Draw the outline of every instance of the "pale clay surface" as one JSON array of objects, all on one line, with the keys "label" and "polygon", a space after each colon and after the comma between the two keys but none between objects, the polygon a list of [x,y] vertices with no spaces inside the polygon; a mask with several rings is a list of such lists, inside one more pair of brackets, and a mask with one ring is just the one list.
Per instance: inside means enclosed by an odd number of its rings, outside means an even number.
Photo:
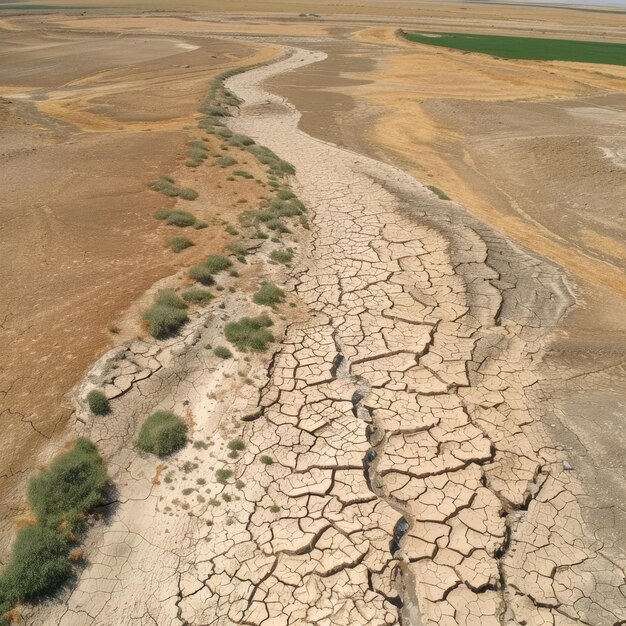
[{"label": "pale clay surface", "polygon": [[[109,520],[94,527],[86,544],[88,563],[73,588],[60,599],[25,612],[28,624],[140,624],[359,625],[405,624],[422,625],[615,625],[626,619],[624,558],[611,553],[586,529],[577,497],[582,490],[537,421],[542,406],[532,397],[542,353],[551,331],[573,302],[557,271],[506,242],[396,169],[316,140],[296,130],[299,112],[261,87],[263,79],[324,58],[322,53],[298,50],[289,59],[230,79],[228,86],[246,102],[232,125],[296,165],[294,188],[312,213],[311,241],[303,246],[288,286],[308,309],[308,321],[289,325],[283,343],[269,365],[254,357],[255,386],[230,391],[241,361],[216,362],[201,345],[220,336],[220,311],[193,319],[186,338],[158,344],[138,342],[119,355],[114,376],[103,358],[79,392],[110,377],[116,420],[89,417],[76,428],[92,437],[112,458],[110,473],[119,492]],[[138,455],[131,445],[142,417],[156,407],[175,409],[193,419],[193,440],[214,439],[208,450],[189,447],[167,463],[172,481],[153,484],[156,460]],[[213,471],[226,465],[225,442],[239,433],[248,443],[225,486],[215,480]],[[272,456],[273,465],[260,464],[260,455]],[[185,487],[195,489],[188,498],[180,494]]]}]

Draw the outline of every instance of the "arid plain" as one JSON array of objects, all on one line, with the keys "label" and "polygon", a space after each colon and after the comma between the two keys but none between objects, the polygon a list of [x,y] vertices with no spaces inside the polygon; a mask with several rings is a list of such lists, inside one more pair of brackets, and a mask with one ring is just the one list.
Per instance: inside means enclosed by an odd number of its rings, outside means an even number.
[{"label": "arid plain", "polygon": [[[626,196],[626,66],[509,60],[415,44],[398,37],[397,29],[517,34],[626,43],[625,12],[369,0],[358,5],[235,2],[222,14],[218,3],[187,4],[174,13],[155,5],[27,11],[4,9],[0,21],[0,127],[3,198],[0,316],[2,443],[0,496],[3,563],[7,560],[16,529],[33,523],[25,497],[27,481],[79,434],[91,438],[107,463],[110,485],[100,514],[92,516],[72,580],[44,603],[22,603],[8,616],[13,623],[42,624],[618,624],[626,622],[625,411],[626,295],[624,219]],[[191,284],[186,270],[209,254],[230,253],[234,270],[220,278],[211,304],[195,308],[179,335],[166,340],[151,339],[141,316],[160,288],[181,290]],[[240,214],[270,203],[276,178],[232,133],[265,145],[296,168],[279,180],[305,203],[307,215],[261,236]],[[159,460],[134,448],[141,422],[156,408],[183,415],[191,443],[175,455]],[[274,320],[272,348],[222,360],[213,353],[230,321],[268,311]],[[225,85],[240,100],[220,132],[202,125],[199,109],[215,76],[242,66],[255,68],[227,79]],[[194,245],[175,255],[164,242],[181,231],[152,217],[160,209],[189,211],[207,227],[185,231]],[[171,199],[147,188],[163,174],[198,192],[197,200]],[[92,416],[83,399],[93,387],[105,389],[113,410],[105,417]],[[284,289],[282,301],[269,310],[250,296],[268,281]],[[202,140],[208,157],[196,167],[185,165],[188,142]],[[285,247],[294,260],[276,262]]]}]

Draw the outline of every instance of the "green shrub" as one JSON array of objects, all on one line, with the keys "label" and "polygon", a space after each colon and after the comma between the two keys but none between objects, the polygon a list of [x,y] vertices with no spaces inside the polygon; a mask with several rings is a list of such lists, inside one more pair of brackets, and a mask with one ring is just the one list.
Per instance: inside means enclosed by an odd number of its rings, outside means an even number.
[{"label": "green shrub", "polygon": [[95,506],[100,501],[106,482],[106,472],[103,461],[94,445],[86,438],[79,438],[72,450],[54,460],[48,469],[44,470],[36,477],[32,479],[28,487],[28,501],[34,513],[41,522],[49,522],[56,526],[63,518],[71,523],[79,520],[84,513]]},{"label": "green shrub", "polygon": [[221,137],[225,139],[231,138],[233,134],[231,130],[227,128],[221,128],[223,129],[218,130],[216,134]]},{"label": "green shrub", "polygon": [[110,407],[109,402],[106,396],[102,391],[94,389],[87,394],[87,401],[91,412],[95,415],[107,415],[110,411]]},{"label": "green shrub", "polygon": [[187,428],[185,424],[179,416],[172,412],[166,411],[157,411],[149,416],[142,426],[137,441],[137,447],[145,452],[154,454],[160,457],[163,457],[171,454],[183,447],[186,443]]},{"label": "green shrub", "polygon": [[233,473],[231,470],[225,469],[220,469],[215,472],[215,475],[218,483],[225,484],[226,484],[227,480],[232,477]]},{"label": "green shrub", "polygon": [[305,215],[301,215],[299,219],[300,222],[302,226],[305,230],[309,230],[310,228],[310,226],[307,218]]},{"label": "green shrub", "polygon": [[86,439],[80,437],[71,450],[54,460],[48,468],[31,480],[28,489],[28,500],[36,516],[36,524],[23,528],[19,531],[8,562],[0,574],[0,615],[6,612],[18,601],[32,599],[57,590],[72,572],[68,556],[70,543],[76,540],[84,526],[82,522],[85,514],[100,502],[106,483],[106,468],[94,445]]},{"label": "green shrub", "polygon": [[265,465],[270,465],[274,463],[274,461],[272,457],[267,455],[262,455],[259,459],[260,462]]},{"label": "green shrub", "polygon": [[218,272],[224,271],[232,267],[232,261],[225,256],[220,254],[215,254],[207,257],[205,263],[205,267],[213,274],[220,273]]},{"label": "green shrub", "polygon": [[277,196],[280,200],[289,200],[297,197],[295,195],[291,190],[287,189],[280,189],[282,190],[278,191]]},{"label": "green shrub", "polygon": [[163,208],[160,208],[153,214],[154,218],[158,219],[159,220],[164,220],[168,218],[172,212],[171,210]]},{"label": "green shrub", "polygon": [[165,220],[166,224],[184,228],[185,227],[193,226],[196,221],[195,217],[191,214],[187,212],[181,211],[172,211]]},{"label": "green shrub", "polygon": [[202,305],[206,304],[211,301],[214,297],[212,293],[207,290],[203,289],[196,289],[190,289],[182,293],[182,298],[187,302],[194,304],[198,304]]},{"label": "green shrub", "polygon": [[284,264],[290,264],[293,258],[293,253],[289,250],[275,250],[270,253],[270,257],[273,261]]},{"label": "green shrub", "polygon": [[158,339],[166,338],[174,335],[184,323],[188,322],[188,316],[186,310],[187,304],[171,290],[164,290],[159,293],[153,305],[143,313],[143,318],[148,327],[148,330],[152,336]]},{"label": "green shrub", "polygon": [[274,513],[275,514],[279,513],[281,509],[279,506],[275,505],[274,504],[271,508],[270,506],[270,512]]},{"label": "green shrub", "polygon": [[217,159],[217,162],[220,167],[226,167],[234,165],[238,162],[237,161],[236,159],[230,156],[222,156]]},{"label": "green shrub", "polygon": [[182,187],[175,185],[173,179],[168,176],[162,176],[156,181],[149,182],[149,187],[153,190],[163,194],[169,197],[180,197],[187,200],[195,200],[198,195],[193,189]]},{"label": "green shrub", "polygon": [[274,324],[269,317],[264,314],[254,318],[246,317],[241,318],[239,321],[226,324],[225,329],[225,336],[228,341],[236,346],[240,351],[245,352],[249,350],[258,351],[263,351],[267,349],[269,343],[273,342],[274,338],[271,332],[266,328]]},{"label": "green shrub", "polygon": [[41,524],[23,528],[19,531],[9,561],[0,578],[0,597],[7,610],[15,603],[21,600],[31,600],[39,596],[56,591],[64,583],[71,573],[71,567],[68,558],[69,549],[67,536],[48,526]]},{"label": "green shrub", "polygon": [[228,224],[225,228],[225,230],[229,235],[234,236],[238,235],[239,233],[239,231],[232,225]]},{"label": "green shrub", "polygon": [[187,306],[183,300],[178,296],[174,290],[170,289],[166,289],[158,292],[157,296],[155,298],[155,304],[161,305],[168,306],[179,309],[186,309]]},{"label": "green shrub", "polygon": [[183,236],[175,236],[168,239],[167,245],[172,251],[178,253],[194,245],[187,237]]},{"label": "green shrub", "polygon": [[245,258],[248,253],[247,248],[239,242],[234,241],[228,243],[226,247],[240,262],[245,263]]},{"label": "green shrub", "polygon": [[279,219],[272,219],[265,223],[267,228],[276,232],[283,233],[291,233],[291,230]]},{"label": "green shrub", "polygon": [[189,268],[188,275],[194,280],[206,286],[214,285],[215,281],[210,270],[206,265],[202,264],[198,264]]},{"label": "green shrub", "polygon": [[203,221],[199,221],[194,224],[194,229],[199,230],[204,229],[208,227],[208,223]]},{"label": "green shrub", "polygon": [[227,347],[223,346],[217,346],[213,351],[215,355],[216,356],[221,359],[228,359],[232,357],[232,353]]},{"label": "green shrub", "polygon": [[277,304],[283,301],[285,296],[284,291],[272,283],[262,283],[258,291],[253,296],[253,300],[256,304],[269,306],[273,307]]},{"label": "green shrub", "polygon": [[250,179],[254,178],[254,176],[248,172],[243,170],[235,170],[234,172],[233,170],[233,175],[241,177],[246,179]]},{"label": "green shrub", "polygon": [[250,146],[255,144],[254,140],[248,136],[240,134],[234,134],[230,137],[229,142],[230,144],[237,147],[245,147]]},{"label": "green shrub", "polygon": [[231,440],[227,445],[228,449],[232,451],[236,451],[239,452],[244,450],[245,448],[245,444],[242,439],[238,438]]}]

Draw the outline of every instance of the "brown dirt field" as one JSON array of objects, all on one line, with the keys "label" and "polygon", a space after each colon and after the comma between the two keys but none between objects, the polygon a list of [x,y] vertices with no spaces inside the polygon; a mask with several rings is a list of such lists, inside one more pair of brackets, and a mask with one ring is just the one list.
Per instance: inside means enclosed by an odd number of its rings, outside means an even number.
[{"label": "brown dirt field", "polygon": [[[46,441],[62,432],[70,410],[63,397],[100,353],[113,343],[137,334],[140,305],[129,306],[157,280],[169,276],[224,245],[223,221],[234,217],[228,213],[255,201],[262,192],[256,181],[239,181],[235,189],[225,181],[229,171],[215,166],[212,158],[194,171],[182,165],[186,141],[203,135],[195,126],[197,109],[212,76],[228,68],[265,61],[275,54],[272,48],[207,39],[73,34],[51,29],[42,32],[36,22],[23,18],[0,32],[0,50],[8,61],[0,69],[1,163],[4,187],[0,244],[3,250],[0,266],[0,350],[4,356],[0,374],[0,408],[4,433],[0,466],[0,496],[12,514],[23,507],[20,476],[35,466],[39,449]],[[147,183],[165,172],[201,193],[197,202],[180,202],[199,218],[211,223],[209,228],[187,234],[197,245],[178,255],[165,249],[165,241],[176,229],[162,225],[151,214],[161,206],[174,206],[174,201],[147,189]],[[222,153],[217,138],[211,138],[211,154]],[[107,333],[108,326],[119,326],[120,334]]]}]

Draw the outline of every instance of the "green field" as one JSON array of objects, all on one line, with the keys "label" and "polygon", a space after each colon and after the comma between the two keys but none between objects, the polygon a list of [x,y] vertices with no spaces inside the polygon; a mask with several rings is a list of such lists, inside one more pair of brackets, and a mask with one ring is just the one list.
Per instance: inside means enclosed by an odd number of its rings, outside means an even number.
[{"label": "green field", "polygon": [[405,38],[413,42],[452,49],[487,54],[497,57],[512,59],[537,60],[551,60],[618,65],[626,66],[626,44],[603,42],[501,36],[446,33],[434,33],[424,34],[400,31]]}]

